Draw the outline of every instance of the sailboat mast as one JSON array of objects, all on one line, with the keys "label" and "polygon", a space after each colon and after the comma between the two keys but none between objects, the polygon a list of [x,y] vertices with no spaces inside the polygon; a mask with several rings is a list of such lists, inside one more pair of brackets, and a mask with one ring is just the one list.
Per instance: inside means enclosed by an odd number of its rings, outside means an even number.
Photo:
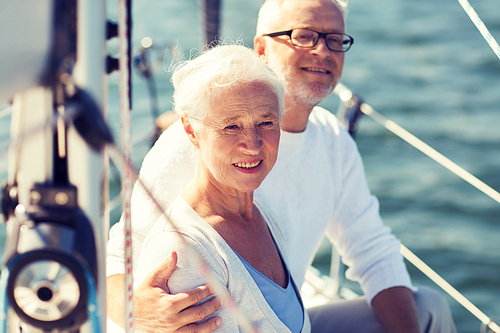
[{"label": "sailboat mast", "polygon": [[219,30],[220,22],[220,8],[221,0],[202,0],[203,20],[204,36],[204,44],[216,46],[218,38],[220,38]]}]

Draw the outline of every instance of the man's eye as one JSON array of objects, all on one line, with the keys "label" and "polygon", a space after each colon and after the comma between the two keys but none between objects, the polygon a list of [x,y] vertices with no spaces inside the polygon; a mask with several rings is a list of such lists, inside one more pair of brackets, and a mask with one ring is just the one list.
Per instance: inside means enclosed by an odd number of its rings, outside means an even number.
[{"label": "man's eye", "polygon": [[259,124],[265,126],[273,125],[273,122],[271,121],[265,121]]},{"label": "man's eye", "polygon": [[343,44],[343,41],[341,37],[334,35],[330,35],[326,38],[328,38],[328,42],[332,44],[341,45]]},{"label": "man's eye", "polygon": [[239,127],[236,125],[228,125],[230,126],[226,126],[225,129],[231,130],[232,129],[236,129]]}]

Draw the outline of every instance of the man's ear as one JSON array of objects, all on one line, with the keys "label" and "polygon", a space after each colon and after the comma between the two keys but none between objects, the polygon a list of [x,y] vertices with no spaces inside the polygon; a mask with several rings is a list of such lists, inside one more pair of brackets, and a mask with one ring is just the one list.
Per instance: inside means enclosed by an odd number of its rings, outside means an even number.
[{"label": "man's ear", "polygon": [[255,36],[254,39],[254,49],[258,56],[266,63],[267,63],[267,59],[266,46],[265,40],[263,36]]},{"label": "man's ear", "polygon": [[189,139],[196,148],[199,148],[199,140],[197,135],[194,130],[190,121],[187,115],[183,114],[181,117],[181,121],[183,125],[184,130],[187,135]]}]

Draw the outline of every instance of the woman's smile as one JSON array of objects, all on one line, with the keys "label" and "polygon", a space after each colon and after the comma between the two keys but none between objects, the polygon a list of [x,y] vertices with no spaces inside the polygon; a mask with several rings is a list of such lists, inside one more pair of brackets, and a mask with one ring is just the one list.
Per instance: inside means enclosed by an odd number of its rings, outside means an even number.
[{"label": "woman's smile", "polygon": [[234,163],[233,165],[240,171],[246,173],[254,173],[259,172],[262,166],[262,159],[259,160],[254,162],[242,162]]}]

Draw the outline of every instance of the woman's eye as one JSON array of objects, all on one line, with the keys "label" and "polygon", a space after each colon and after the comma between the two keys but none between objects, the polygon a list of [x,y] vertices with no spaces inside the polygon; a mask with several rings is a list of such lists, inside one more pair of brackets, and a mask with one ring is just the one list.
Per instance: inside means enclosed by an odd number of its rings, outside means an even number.
[{"label": "woman's eye", "polygon": [[230,126],[226,126],[225,129],[231,130],[232,129],[237,129],[238,128],[237,125],[228,125]]},{"label": "woman's eye", "polygon": [[265,126],[272,125],[273,125],[273,122],[271,121],[265,121],[259,124]]}]

